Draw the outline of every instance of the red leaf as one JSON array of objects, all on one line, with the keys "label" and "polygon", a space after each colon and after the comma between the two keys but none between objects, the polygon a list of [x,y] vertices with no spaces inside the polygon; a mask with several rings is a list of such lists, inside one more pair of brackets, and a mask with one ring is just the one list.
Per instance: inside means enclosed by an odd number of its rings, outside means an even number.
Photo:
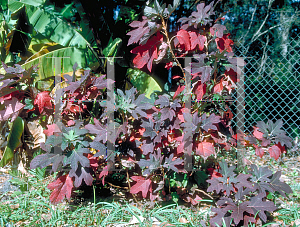
[{"label": "red leaf", "polygon": [[73,120],[69,120],[67,123],[68,127],[69,126],[75,125],[75,121]]},{"label": "red leaf", "polygon": [[47,125],[47,127],[48,129],[43,131],[45,135],[50,136],[55,134],[53,133],[57,134],[61,132],[61,131],[57,125],[55,124],[51,124],[53,125]]},{"label": "red leaf", "polygon": [[47,186],[47,188],[54,191],[51,193],[50,198],[51,203],[55,205],[61,202],[62,202],[65,197],[69,200],[70,200],[73,186],[73,182],[71,176],[70,178],[68,174],[66,175],[60,176],[57,180],[51,183]]},{"label": "red leaf", "polygon": [[99,176],[99,178],[100,180],[103,176],[102,183],[104,186],[105,175],[106,177],[109,173],[109,170],[111,166],[111,164],[108,164],[101,172]]},{"label": "red leaf", "polygon": [[206,158],[213,154],[215,154],[215,150],[213,144],[208,142],[203,142],[199,143],[197,148],[196,149],[196,154],[197,154],[203,157],[204,158]]},{"label": "red leaf", "polygon": [[236,83],[240,81],[239,77],[238,77],[236,72],[231,68],[230,69],[225,71],[225,75],[229,76],[232,81],[232,82]]},{"label": "red leaf", "polygon": [[[5,95],[1,97],[0,98],[0,102],[3,102],[5,100],[11,100],[13,96],[14,97],[17,98],[19,100],[23,99],[25,94],[25,91],[21,90],[22,91],[16,90],[18,91],[14,91],[9,94]],[[1,82],[3,82],[2,80]]]},{"label": "red leaf", "polygon": [[140,176],[132,176],[131,179],[137,182],[137,183],[132,186],[131,185],[130,193],[135,194],[141,191],[142,193],[143,198],[146,198],[147,196],[148,191],[152,192],[151,181],[150,179],[145,180],[145,178]]},{"label": "red leaf", "polygon": [[273,146],[269,148],[270,157],[272,157],[276,160],[280,157],[281,153],[281,152],[280,148],[276,145],[273,145]]},{"label": "red leaf", "polygon": [[229,34],[224,34],[222,38],[216,38],[215,40],[217,44],[217,48],[218,48],[220,52],[223,52],[226,48],[227,52],[232,52],[232,45],[235,43],[230,39],[228,39],[228,36],[231,34],[227,33]]},{"label": "red leaf", "polygon": [[177,148],[177,150],[176,154],[178,155],[182,153],[184,153],[184,142],[181,142]]},{"label": "red leaf", "polygon": [[178,79],[182,78],[182,77],[178,75],[174,75],[173,77],[172,75],[172,79]]},{"label": "red leaf", "polygon": [[88,154],[88,156],[87,156],[90,162],[90,165],[95,173],[96,172],[98,171],[98,165],[99,167],[98,160],[100,158],[96,157],[93,157],[93,154]]},{"label": "red leaf", "polygon": [[284,145],[283,147],[280,142],[275,145],[278,146],[280,149],[282,153],[286,153],[286,149]]},{"label": "red leaf", "polygon": [[34,105],[38,105],[39,111],[41,113],[43,112],[44,108],[50,108],[48,109],[52,108],[52,104],[51,102],[52,98],[49,96],[49,92],[48,91],[44,91],[40,93],[39,93],[34,101]]},{"label": "red leaf", "polygon": [[178,87],[173,97],[174,100],[177,96],[178,95],[185,89],[185,88],[184,84],[183,86],[178,86]]},{"label": "red leaf", "polygon": [[195,91],[194,92],[197,96],[197,100],[202,100],[203,97],[206,92],[206,86],[208,85],[204,84],[200,84],[202,83],[200,82],[199,81],[195,87]]},{"label": "red leaf", "polygon": [[223,89],[223,77],[220,82],[214,86],[213,94],[214,93],[215,95],[217,93],[221,95],[221,93]]},{"label": "red leaf", "polygon": [[259,147],[258,146],[254,144],[253,146],[256,148],[255,153],[257,155],[261,158],[263,157],[264,153],[264,152],[263,148]]},{"label": "red leaf", "polygon": [[189,33],[185,30],[180,30],[178,31],[176,36],[178,40],[181,45],[184,45],[186,51],[192,50],[191,49],[191,45],[189,37]]},{"label": "red leaf", "polygon": [[204,45],[206,41],[206,36],[200,35],[196,36],[198,35],[194,32],[190,32],[189,35],[190,36],[191,48],[192,50],[196,48],[197,45],[199,45],[199,48],[201,52],[204,49]]},{"label": "red leaf", "polygon": [[158,54],[157,47],[163,40],[163,36],[158,32],[157,31],[157,35],[155,35],[150,38],[145,45],[142,45],[137,47],[132,50],[131,49],[131,53],[136,54],[138,55],[133,59],[133,62],[135,67],[140,69],[144,67],[145,64],[147,64],[147,68],[151,73],[153,60],[158,58]]},{"label": "red leaf", "polygon": [[259,131],[258,132],[258,127],[255,127],[254,125],[254,130],[253,134],[257,139],[262,140],[263,138],[263,133]]},{"label": "red leaf", "polygon": [[166,63],[165,68],[168,70],[173,67],[173,62],[168,62],[170,63]]}]

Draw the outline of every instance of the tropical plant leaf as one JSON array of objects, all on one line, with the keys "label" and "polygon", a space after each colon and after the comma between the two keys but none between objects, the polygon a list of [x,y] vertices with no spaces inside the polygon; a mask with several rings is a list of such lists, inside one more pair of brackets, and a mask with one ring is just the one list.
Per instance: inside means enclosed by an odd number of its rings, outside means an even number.
[{"label": "tropical plant leaf", "polygon": [[2,158],[0,162],[0,167],[3,167],[13,158],[15,149],[19,146],[20,142],[21,142],[20,139],[23,133],[24,129],[24,122],[22,118],[21,117],[17,117],[15,121],[14,121],[8,137],[8,141],[7,146],[5,150]]},{"label": "tropical plant leaf", "polygon": [[215,154],[215,149],[212,143],[206,142],[203,142],[199,143],[197,148],[196,149],[196,154],[201,156],[205,159],[211,155]]},{"label": "tropical plant leaf", "polygon": [[272,201],[263,201],[261,196],[256,196],[251,198],[250,203],[248,207],[252,209],[253,211],[252,215],[253,214],[255,214],[258,212],[259,217],[265,222],[267,221],[267,217],[265,213],[265,211],[273,212],[273,211],[277,209],[277,208]]},{"label": "tropical plant leaf", "polygon": [[220,116],[216,116],[214,113],[212,114],[207,118],[207,117],[206,113],[204,113],[201,118],[202,124],[201,128],[203,128],[207,133],[210,130],[217,130],[217,127],[213,124],[218,124],[221,120],[220,121],[221,117]]},{"label": "tropical plant leaf", "polygon": [[66,164],[70,163],[71,167],[73,170],[77,170],[78,166],[78,162],[84,167],[88,167],[90,164],[89,159],[82,154],[86,153],[90,153],[90,151],[88,148],[84,148],[80,145],[76,148],[68,153],[65,160],[64,159],[64,164]]},{"label": "tropical plant leaf", "polygon": [[39,93],[38,92],[37,96],[34,101],[34,105],[38,105],[39,110],[40,114],[43,113],[45,107],[46,108],[50,109],[52,108],[52,104],[51,102],[52,98],[49,96],[49,92],[48,91],[44,91]]},{"label": "tropical plant leaf", "polygon": [[[106,48],[103,49],[103,53],[105,57],[116,57],[116,56],[118,52],[118,50],[122,42],[122,39],[118,38],[117,38],[113,40],[112,37],[111,37],[108,44]],[[112,65],[113,60],[109,58],[108,60]]]},{"label": "tropical plant leaf", "polygon": [[70,200],[73,186],[73,182],[71,177],[70,178],[69,174],[61,176],[47,186],[48,189],[53,190],[53,191],[50,196],[50,200],[53,205],[55,205],[62,202],[64,198],[68,198],[66,199]]},{"label": "tropical plant leaf", "polygon": [[138,176],[132,176],[131,179],[137,182],[137,183],[132,186],[131,185],[130,193],[135,194],[136,194],[141,191],[142,193],[143,198],[146,198],[148,193],[148,191],[152,191],[151,183],[152,183],[150,179],[145,179],[144,177]]},{"label": "tropical plant leaf", "polygon": [[152,77],[148,74],[142,71],[137,69],[133,69],[129,68],[127,71],[127,74],[130,80],[134,87],[136,87],[138,91],[139,90],[141,94],[145,94],[145,97],[149,99],[150,99],[151,94],[157,92],[155,91],[161,92],[162,90],[160,86],[153,77]]},{"label": "tropical plant leaf", "polygon": [[25,105],[19,102],[17,98],[13,97],[12,98],[11,100],[4,100],[4,104],[6,108],[5,109],[0,111],[0,121],[4,121],[9,119],[10,117],[13,122],[17,117]]},{"label": "tropical plant leaf", "polygon": [[64,47],[63,48],[52,51],[28,62],[23,65],[21,65],[27,69],[39,62],[39,76],[38,80],[42,80],[54,75],[53,71],[55,59],[46,57],[71,57],[64,59],[62,69],[64,73],[72,71],[72,67],[76,61],[80,68],[85,68],[92,62],[94,62],[93,57],[97,57],[95,52],[92,49],[92,43],[89,43],[81,33],[64,21],[55,15],[46,12],[40,7],[44,2],[39,0],[32,1],[24,0],[20,1],[10,0],[8,6],[10,11],[14,12],[24,6],[26,7],[26,13],[29,19],[29,21],[33,26],[35,31],[44,36],[48,40],[50,40]]},{"label": "tropical plant leaf", "polygon": [[82,180],[84,180],[86,184],[87,185],[91,186],[93,182],[93,178],[90,173],[91,172],[90,168],[80,167],[75,171],[72,168],[70,171],[69,176],[71,177],[75,177],[74,185],[75,187],[79,187],[82,183]]}]

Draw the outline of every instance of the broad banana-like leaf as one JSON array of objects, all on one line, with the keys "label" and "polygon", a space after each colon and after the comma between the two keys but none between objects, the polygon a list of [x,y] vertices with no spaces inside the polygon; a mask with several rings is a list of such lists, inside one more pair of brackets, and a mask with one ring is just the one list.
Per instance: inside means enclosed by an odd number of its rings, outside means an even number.
[{"label": "broad banana-like leaf", "polygon": [[13,123],[12,127],[8,136],[8,141],[7,146],[5,150],[2,158],[0,162],[0,167],[3,167],[11,161],[14,156],[14,152],[21,142],[20,139],[24,130],[24,122],[22,118],[21,117],[17,117]]},{"label": "broad banana-like leaf", "polygon": [[[27,62],[21,66],[26,69],[38,63],[39,71],[38,70],[39,78],[35,78],[35,81],[43,80],[54,75],[54,61],[53,57],[70,57],[68,58],[63,58],[62,73],[72,71],[73,66],[77,61],[79,68],[87,68],[91,63],[96,61],[97,54],[96,54],[91,45],[80,32],[56,16],[46,12],[40,7],[44,2],[46,0],[18,0],[20,1],[13,0],[9,0],[8,5],[10,11],[14,12],[22,7],[26,6],[26,13],[35,31],[45,37],[45,39],[50,40],[64,47],[63,48],[52,51]],[[49,83],[44,85],[49,88]]]},{"label": "broad banana-like leaf", "polygon": [[[118,38],[117,38],[113,40],[112,41],[112,37],[111,37],[108,44],[106,48],[104,48],[103,53],[105,57],[116,57],[116,55],[117,55],[120,44],[122,41],[122,39]],[[108,60],[112,65],[112,63],[114,60],[110,58]]]},{"label": "broad banana-like leaf", "polygon": [[35,78],[35,82],[38,83],[38,88],[44,90],[48,90],[50,87],[52,82],[42,81],[44,79],[55,75],[55,57],[63,57],[70,56],[70,58],[62,58],[62,64],[61,68],[63,73],[72,71],[72,68],[76,61],[79,68],[85,68],[87,60],[86,52],[84,50],[73,47],[63,47],[63,48],[55,50],[40,56],[21,65],[23,68],[27,69],[34,65],[38,64],[39,69],[38,70],[39,78]]},{"label": "broad banana-like leaf", "polygon": [[127,70],[127,74],[130,80],[134,87],[138,88],[137,89],[140,93],[141,94],[145,93],[145,96],[150,99],[151,94],[157,91],[161,92],[162,90],[161,88],[154,78],[153,78],[148,74],[138,69],[134,69],[130,68]]}]

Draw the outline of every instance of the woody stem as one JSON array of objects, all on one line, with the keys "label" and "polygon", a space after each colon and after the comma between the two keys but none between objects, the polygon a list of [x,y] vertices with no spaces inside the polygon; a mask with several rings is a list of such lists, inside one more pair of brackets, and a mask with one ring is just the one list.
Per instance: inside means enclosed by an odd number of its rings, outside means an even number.
[{"label": "woody stem", "polygon": [[180,64],[173,51],[171,46],[171,42],[169,37],[168,34],[167,29],[167,25],[163,17],[161,18],[162,20],[162,27],[164,32],[162,33],[166,36],[167,42],[167,44],[169,48],[173,58],[176,62],[177,64],[180,68],[184,76],[184,72],[185,73],[183,68],[181,64]]}]

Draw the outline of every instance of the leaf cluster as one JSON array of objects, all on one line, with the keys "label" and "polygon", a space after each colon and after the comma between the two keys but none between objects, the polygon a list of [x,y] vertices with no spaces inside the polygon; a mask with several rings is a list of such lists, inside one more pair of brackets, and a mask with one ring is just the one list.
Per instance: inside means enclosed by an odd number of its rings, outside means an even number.
[{"label": "leaf cluster", "polygon": [[267,222],[267,216],[265,212],[274,212],[277,208],[273,201],[269,201],[267,198],[267,194],[277,192],[286,198],[286,193],[292,193],[290,186],[280,180],[281,172],[279,171],[273,174],[267,167],[258,167],[252,163],[248,174],[241,173],[237,175],[235,172],[235,166],[228,167],[226,161],[220,162],[219,177],[215,177],[206,181],[210,184],[207,190],[209,192],[215,191],[214,192],[222,196],[217,202],[217,207],[211,210],[217,214],[210,220],[210,224],[214,227],[225,223],[228,227],[232,221],[237,225],[243,222],[243,226],[247,226],[251,223],[257,223],[259,217],[263,222]]}]

